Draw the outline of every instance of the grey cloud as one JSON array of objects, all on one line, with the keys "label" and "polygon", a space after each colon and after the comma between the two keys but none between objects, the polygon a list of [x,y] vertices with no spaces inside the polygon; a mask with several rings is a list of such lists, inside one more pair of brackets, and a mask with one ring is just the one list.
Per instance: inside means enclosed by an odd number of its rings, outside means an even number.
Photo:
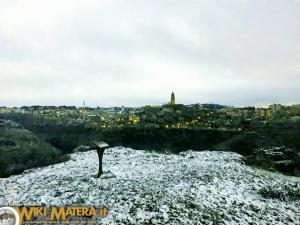
[{"label": "grey cloud", "polygon": [[33,104],[81,104],[83,98],[92,105],[139,105],[164,103],[173,89],[178,94],[178,98],[182,103],[209,102],[234,105],[256,105],[276,102],[285,103],[296,102],[299,98],[300,68],[299,29],[300,24],[299,1],[261,0],[222,0],[154,1],[113,0],[109,1],[46,1],[28,0],[26,5],[18,0],[1,3],[0,18],[0,68],[0,101],[8,105]]}]

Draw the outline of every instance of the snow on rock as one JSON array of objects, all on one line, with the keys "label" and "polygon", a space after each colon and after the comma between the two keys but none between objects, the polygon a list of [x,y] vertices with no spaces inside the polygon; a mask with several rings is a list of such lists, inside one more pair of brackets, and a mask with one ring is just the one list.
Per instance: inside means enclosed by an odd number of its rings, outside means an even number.
[{"label": "snow on rock", "polygon": [[[101,220],[101,224],[258,224],[300,224],[300,200],[297,196],[300,189],[300,178],[286,176],[252,168],[243,164],[239,154],[228,152],[215,152],[205,151],[201,152],[189,151],[176,155],[169,155],[136,150],[116,146],[105,151],[104,158],[104,169],[109,175],[104,179],[95,179],[98,168],[98,159],[95,151],[72,153],[70,161],[42,168],[27,170],[23,174],[0,179],[0,204],[51,205],[55,206],[68,205],[107,206],[110,210],[109,216]],[[281,194],[287,197],[283,199],[272,196],[272,188],[282,190]],[[293,187],[294,195],[287,189],[286,194],[284,187]]]}]

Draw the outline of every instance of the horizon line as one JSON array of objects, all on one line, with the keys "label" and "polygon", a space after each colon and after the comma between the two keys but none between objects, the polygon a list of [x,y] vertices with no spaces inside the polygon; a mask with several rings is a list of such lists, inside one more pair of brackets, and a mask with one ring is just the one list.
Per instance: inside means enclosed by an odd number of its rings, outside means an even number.
[{"label": "horizon line", "polygon": [[[136,106],[123,105],[103,106],[98,105],[96,106],[88,106],[86,103],[85,106],[81,105],[77,105],[57,104],[50,105],[34,104],[22,105],[14,106],[0,105],[0,108],[13,108],[32,107],[67,107],[86,108],[112,108],[116,107],[135,108],[140,108],[148,106],[154,107],[161,106],[165,106],[169,104],[167,103],[163,104],[148,104]],[[259,108],[263,108],[268,107],[273,105],[290,106],[296,106],[300,105],[300,103],[288,103],[286,104],[282,103],[278,103],[274,102],[276,103],[272,103],[261,105],[231,105],[215,103],[192,103],[188,104],[180,103],[174,105],[182,105],[186,106],[193,105],[217,105],[225,107],[244,108],[250,107]]]}]

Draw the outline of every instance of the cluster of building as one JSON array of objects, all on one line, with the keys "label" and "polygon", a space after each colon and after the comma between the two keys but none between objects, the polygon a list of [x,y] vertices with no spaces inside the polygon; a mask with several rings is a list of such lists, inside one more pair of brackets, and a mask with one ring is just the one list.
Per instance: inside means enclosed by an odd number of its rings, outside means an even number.
[{"label": "cluster of building", "polygon": [[170,103],[160,106],[147,106],[136,108],[129,107],[95,108],[82,107],[78,108],[74,106],[62,106],[58,107],[52,106],[36,106],[16,108],[8,108],[4,107],[0,108],[0,113],[24,113],[29,114],[35,118],[40,123],[54,122],[64,124],[83,124],[95,128],[111,128],[122,127],[161,128],[210,129],[235,130],[241,131],[255,125],[256,126],[267,123],[268,121],[281,120],[287,120],[293,122],[300,122],[300,105],[285,106],[277,104],[272,105],[266,108],[245,107],[243,108],[230,107],[211,104],[196,104],[190,105],[176,104],[175,99],[175,94],[172,92]]}]

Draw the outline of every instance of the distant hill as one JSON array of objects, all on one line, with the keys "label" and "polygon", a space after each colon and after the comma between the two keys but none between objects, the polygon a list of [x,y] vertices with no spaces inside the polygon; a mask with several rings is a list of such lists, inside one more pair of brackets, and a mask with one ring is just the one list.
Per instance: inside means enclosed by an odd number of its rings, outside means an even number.
[{"label": "distant hill", "polygon": [[63,161],[67,156],[63,156],[61,151],[53,147],[49,144],[40,139],[30,131],[24,128],[19,124],[9,120],[4,120],[0,119],[0,177],[7,177],[13,174],[21,173],[26,169],[39,166],[44,166],[55,163]]}]

